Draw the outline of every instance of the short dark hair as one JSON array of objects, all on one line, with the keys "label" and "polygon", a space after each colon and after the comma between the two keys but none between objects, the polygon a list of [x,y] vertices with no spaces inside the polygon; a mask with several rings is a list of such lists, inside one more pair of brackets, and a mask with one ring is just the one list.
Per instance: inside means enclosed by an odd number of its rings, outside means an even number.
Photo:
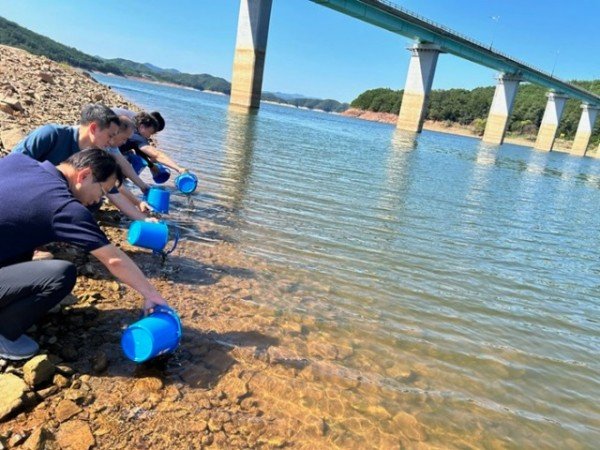
[{"label": "short dark hair", "polygon": [[80,125],[88,125],[93,122],[97,123],[100,129],[106,129],[113,123],[120,127],[120,121],[117,115],[109,108],[104,105],[97,103],[93,104],[88,104],[83,107],[81,111]]},{"label": "short dark hair", "polygon": [[157,121],[158,127],[157,129],[156,127],[156,132],[158,132],[162,131],[165,127],[165,121],[162,115],[158,111],[154,111],[149,114]]},{"label": "short dark hair", "polygon": [[100,182],[104,182],[115,174],[117,181],[117,187],[123,183],[124,177],[122,172],[114,157],[104,150],[94,148],[90,148],[78,152],[70,156],[64,163],[72,166],[78,169],[90,168],[95,181]]},{"label": "short dark hair", "polygon": [[120,121],[119,130],[120,132],[127,131],[132,131],[135,127],[135,123],[128,117],[124,115],[119,115],[121,116],[118,116]]},{"label": "short dark hair", "polygon": [[157,121],[154,117],[149,114],[145,112],[140,112],[134,117],[134,121],[137,129],[142,125],[146,127],[152,127],[156,132],[159,126]]}]

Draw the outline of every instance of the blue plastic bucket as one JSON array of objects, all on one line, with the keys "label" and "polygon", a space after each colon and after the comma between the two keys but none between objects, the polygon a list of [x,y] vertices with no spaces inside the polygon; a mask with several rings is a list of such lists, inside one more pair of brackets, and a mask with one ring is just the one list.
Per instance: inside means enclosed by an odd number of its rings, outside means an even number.
[{"label": "blue plastic bucket", "polygon": [[156,222],[134,221],[129,227],[127,240],[130,244],[136,246],[150,249],[158,252],[162,251],[168,242],[169,234],[168,226],[164,223],[160,222]]},{"label": "blue plastic bucket", "polygon": [[132,166],[135,172],[139,175],[144,168],[147,167],[147,162],[141,157],[135,154],[130,154],[126,155],[126,157],[129,162]]},{"label": "blue plastic bucket", "polygon": [[159,187],[153,187],[149,189],[147,196],[147,203],[156,211],[165,214],[169,212],[169,208],[170,192]]},{"label": "blue plastic bucket", "polygon": [[126,357],[133,361],[140,363],[162,354],[174,351],[180,343],[182,332],[180,319],[175,311],[168,307],[158,305],[155,307],[153,313],[129,326],[124,332],[121,339],[121,345]]},{"label": "blue plastic bucket", "polygon": [[159,163],[155,163],[150,169],[152,173],[153,179],[157,184],[162,184],[166,182],[170,177],[170,172],[168,168]]},{"label": "blue plastic bucket", "polygon": [[181,174],[175,178],[175,185],[182,193],[186,194],[190,194],[194,192],[197,188],[198,178],[194,174],[185,172]]}]

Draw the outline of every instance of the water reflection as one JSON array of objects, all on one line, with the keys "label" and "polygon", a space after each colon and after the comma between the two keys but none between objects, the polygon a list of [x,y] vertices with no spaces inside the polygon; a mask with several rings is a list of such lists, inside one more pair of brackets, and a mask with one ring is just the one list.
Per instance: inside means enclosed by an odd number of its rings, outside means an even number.
[{"label": "water reflection", "polygon": [[256,139],[255,140],[257,118],[256,114],[242,114],[234,109],[230,109],[227,116],[227,130],[224,142],[224,158],[221,175],[223,182],[224,206],[233,216],[237,216],[242,208],[243,202],[247,192],[252,172],[252,162]]},{"label": "water reflection", "polygon": [[500,147],[487,144],[483,142],[480,142],[477,151],[476,160],[476,164],[480,166],[492,166],[496,163],[497,155]]},{"label": "water reflection", "polygon": [[466,204],[469,208],[465,208],[465,213],[469,216],[473,214],[478,214],[477,210],[482,207],[484,194],[488,193],[488,186],[491,174],[496,162],[498,156],[499,146],[493,146],[480,142],[477,151],[475,159],[476,163],[473,168],[472,177],[469,191],[466,197]]},{"label": "water reflection", "polygon": [[404,208],[405,200],[410,186],[412,169],[412,163],[418,143],[416,134],[400,130],[396,130],[392,136],[391,144],[389,149],[385,172],[386,176],[379,201],[378,208],[380,212],[380,219],[385,220],[401,217],[400,213]]}]

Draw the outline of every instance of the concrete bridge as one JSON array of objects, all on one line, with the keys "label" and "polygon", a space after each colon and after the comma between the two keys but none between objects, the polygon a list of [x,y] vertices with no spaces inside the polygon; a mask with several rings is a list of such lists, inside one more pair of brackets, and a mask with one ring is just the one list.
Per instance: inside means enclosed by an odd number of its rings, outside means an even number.
[{"label": "concrete bridge", "polygon": [[[403,36],[414,39],[415,43],[409,48],[411,55],[404,92],[397,124],[398,129],[419,133],[422,129],[439,53],[448,53],[498,71],[498,81],[489,113],[483,138],[484,142],[499,145],[503,143],[519,84],[525,81],[548,88],[548,100],[535,145],[536,149],[548,151],[552,150],[566,100],[571,98],[581,102],[582,113],[571,152],[578,155],[585,155],[600,107],[600,95],[589,92],[475,41],[388,2],[380,0],[310,0],[317,3]],[[230,101],[232,105],[249,110],[259,108],[272,0],[240,0],[240,8]]]}]

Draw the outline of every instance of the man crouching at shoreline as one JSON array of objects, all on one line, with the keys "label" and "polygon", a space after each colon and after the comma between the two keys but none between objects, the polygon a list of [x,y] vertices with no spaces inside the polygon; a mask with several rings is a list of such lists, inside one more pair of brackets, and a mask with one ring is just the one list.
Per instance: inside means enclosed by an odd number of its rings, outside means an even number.
[{"label": "man crouching at shoreline", "polygon": [[122,182],[123,176],[113,157],[101,149],[88,149],[76,153],[55,167],[50,161],[41,163],[23,154],[12,154],[0,160],[0,357],[14,360],[30,358],[38,351],[38,344],[23,333],[73,290],[76,278],[75,265],[65,261],[31,261],[34,249],[42,245],[58,241],[74,244],[91,253],[116,277],[140,293],[144,299],[144,310],[148,311],[156,305],[166,305],[166,301],[150,283],[137,266],[125,253],[110,243],[93,218],[86,206],[98,202],[106,192]]}]

